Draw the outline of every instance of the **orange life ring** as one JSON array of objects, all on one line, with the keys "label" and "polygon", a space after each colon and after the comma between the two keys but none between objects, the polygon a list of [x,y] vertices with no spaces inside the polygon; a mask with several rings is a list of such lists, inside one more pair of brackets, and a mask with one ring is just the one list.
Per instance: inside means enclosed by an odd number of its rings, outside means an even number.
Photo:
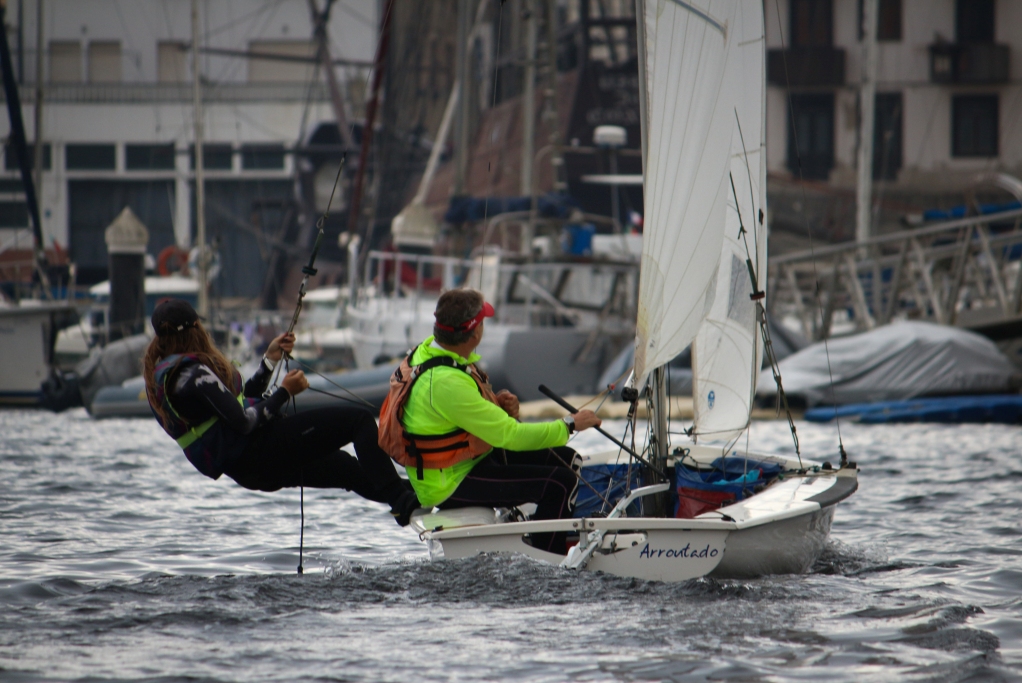
[{"label": "orange life ring", "polygon": [[157,272],[162,276],[168,276],[175,272],[177,272],[183,275],[188,275],[188,265],[189,251],[175,245],[171,245],[164,248],[159,254],[157,260]]}]

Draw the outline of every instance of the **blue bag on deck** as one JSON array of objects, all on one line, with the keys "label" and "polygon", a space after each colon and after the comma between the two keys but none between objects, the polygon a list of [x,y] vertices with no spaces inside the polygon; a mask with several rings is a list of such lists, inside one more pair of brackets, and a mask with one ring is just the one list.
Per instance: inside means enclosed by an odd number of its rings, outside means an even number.
[{"label": "blue bag on deck", "polygon": [[782,466],[778,464],[741,457],[734,456],[715,459],[710,470],[701,470],[677,463],[675,469],[677,500],[674,517],[684,519],[693,518],[703,513],[741,500],[759,491],[781,472]]}]

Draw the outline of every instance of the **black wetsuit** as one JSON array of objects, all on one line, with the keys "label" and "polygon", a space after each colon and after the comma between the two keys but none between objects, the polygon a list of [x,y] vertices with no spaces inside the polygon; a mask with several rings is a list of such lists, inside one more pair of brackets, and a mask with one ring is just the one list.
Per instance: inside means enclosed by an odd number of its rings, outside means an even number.
[{"label": "black wetsuit", "polygon": [[[192,424],[199,424],[215,416],[233,430],[249,437],[242,452],[225,465],[224,472],[242,486],[253,490],[270,491],[301,485],[322,488],[344,488],[368,499],[395,505],[411,489],[398,475],[390,457],[379,448],[376,421],[366,409],[350,406],[325,407],[284,416],[290,395],[281,387],[255,406],[243,407],[216,375],[207,367],[195,361],[185,361],[168,381],[169,399],[178,414]],[[245,396],[258,397],[266,390],[272,375],[271,370],[265,361],[243,387]],[[339,449],[350,443],[354,443],[357,459]]]},{"label": "black wetsuit", "polygon": [[[573,449],[564,446],[532,451],[512,451],[496,448],[473,468],[450,497],[437,506],[444,509],[472,506],[514,507],[526,502],[534,502],[538,505],[532,520],[552,520],[571,516],[577,492],[578,478],[575,472],[580,466],[581,460]],[[531,541],[535,547],[562,555],[567,553],[566,533],[533,533]]]}]

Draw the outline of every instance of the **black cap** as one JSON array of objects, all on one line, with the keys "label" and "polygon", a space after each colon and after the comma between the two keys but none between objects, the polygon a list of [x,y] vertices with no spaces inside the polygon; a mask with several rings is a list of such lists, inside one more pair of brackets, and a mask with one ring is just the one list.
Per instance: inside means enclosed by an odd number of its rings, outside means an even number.
[{"label": "black cap", "polygon": [[178,299],[166,299],[157,305],[152,316],[151,321],[157,336],[170,336],[195,325],[199,318],[196,312],[188,302]]}]

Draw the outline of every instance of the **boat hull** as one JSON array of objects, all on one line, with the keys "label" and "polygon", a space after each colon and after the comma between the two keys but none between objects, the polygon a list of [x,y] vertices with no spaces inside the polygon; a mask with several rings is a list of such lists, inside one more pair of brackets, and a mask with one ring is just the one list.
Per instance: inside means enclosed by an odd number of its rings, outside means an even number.
[{"label": "boat hull", "polygon": [[745,579],[769,575],[808,572],[825,548],[837,504],[857,490],[857,473],[853,465],[841,470],[813,471],[787,477],[750,498],[691,519],[640,517],[591,518],[517,522],[503,522],[488,508],[468,508],[413,516],[413,526],[430,545],[431,554],[453,559],[485,552],[519,553],[552,564],[563,564],[565,557],[533,548],[527,540],[529,534],[559,532],[578,535],[582,551],[588,542],[599,544],[580,568],[626,577],[672,582],[702,577]]},{"label": "boat hull", "polygon": [[47,394],[43,385],[53,374],[53,349],[55,337],[59,329],[76,319],[78,313],[71,305],[62,303],[0,308],[0,406],[16,406],[35,407],[47,405]]},{"label": "boat hull", "polygon": [[829,507],[820,510],[759,527],[731,532],[727,539],[727,548],[721,561],[709,575],[715,578],[745,579],[768,575],[805,573],[810,569],[823,551],[832,523],[835,507]]},{"label": "boat hull", "polygon": [[[599,549],[593,555],[585,569],[625,577],[671,582],[683,581],[704,576],[725,579],[746,579],[769,575],[806,573],[824,549],[835,510],[831,507],[743,530],[691,528],[691,520],[652,520],[637,518],[629,520],[632,529],[608,530]],[[443,557],[449,559],[468,557],[481,553],[518,553],[552,564],[560,564],[565,557],[537,549],[528,544],[524,534],[514,531],[493,535],[457,534],[452,531],[435,535],[430,539],[441,546]],[[593,520],[592,531],[603,527],[598,520]],[[662,522],[673,522],[673,528],[663,526]],[[655,522],[657,527],[646,526]]]}]

